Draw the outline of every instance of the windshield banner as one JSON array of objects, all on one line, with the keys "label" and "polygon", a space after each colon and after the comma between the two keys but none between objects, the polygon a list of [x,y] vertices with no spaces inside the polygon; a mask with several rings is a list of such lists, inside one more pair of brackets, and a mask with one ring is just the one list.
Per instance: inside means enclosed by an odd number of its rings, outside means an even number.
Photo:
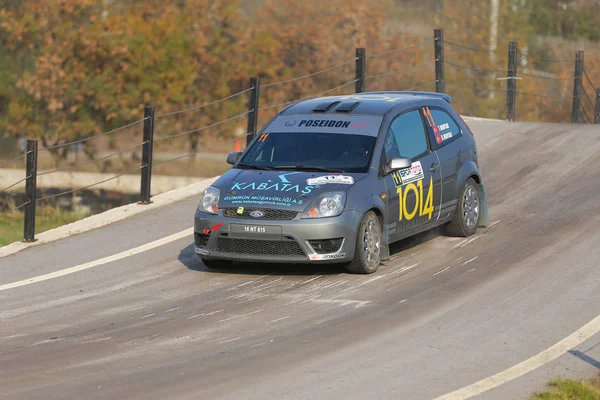
[{"label": "windshield banner", "polygon": [[376,117],[339,115],[317,114],[315,115],[292,115],[294,116],[283,115],[276,118],[265,130],[267,132],[312,132],[350,134],[354,134],[372,136],[377,137],[382,120],[382,117]]}]

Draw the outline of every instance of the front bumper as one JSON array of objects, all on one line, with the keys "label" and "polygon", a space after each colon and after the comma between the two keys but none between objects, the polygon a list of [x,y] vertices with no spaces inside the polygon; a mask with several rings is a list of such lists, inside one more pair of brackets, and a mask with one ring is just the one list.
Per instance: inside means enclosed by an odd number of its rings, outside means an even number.
[{"label": "front bumper", "polygon": [[[356,234],[362,215],[354,210],[347,210],[337,217],[313,219],[300,219],[299,216],[291,220],[272,220],[248,218],[238,218],[224,217],[222,209],[217,216],[196,211],[195,216],[195,251],[201,258],[243,261],[289,263],[321,263],[350,261],[354,256],[356,240]],[[329,240],[327,239],[343,239],[339,248],[329,253],[317,252],[309,241]]]}]

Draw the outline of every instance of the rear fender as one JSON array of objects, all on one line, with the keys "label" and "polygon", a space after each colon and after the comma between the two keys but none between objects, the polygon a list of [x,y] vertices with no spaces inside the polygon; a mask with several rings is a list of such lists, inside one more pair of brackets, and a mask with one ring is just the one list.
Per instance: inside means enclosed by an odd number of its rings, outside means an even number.
[{"label": "rear fender", "polygon": [[459,172],[457,180],[454,194],[457,199],[463,187],[469,178],[473,177],[478,185],[480,194],[480,211],[478,223],[478,227],[487,227],[489,223],[486,196],[481,173],[474,161],[465,161],[463,164]]}]

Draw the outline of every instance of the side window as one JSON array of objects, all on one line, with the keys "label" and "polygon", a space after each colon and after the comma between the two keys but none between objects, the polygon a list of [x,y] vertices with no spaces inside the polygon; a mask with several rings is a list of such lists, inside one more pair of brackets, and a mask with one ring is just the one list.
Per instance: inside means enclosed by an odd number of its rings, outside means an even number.
[{"label": "side window", "polygon": [[433,130],[438,144],[442,144],[447,141],[460,135],[460,128],[451,116],[444,110],[425,107],[424,112],[432,129]]},{"label": "side window", "polygon": [[385,153],[387,161],[393,158],[404,157],[413,159],[427,151],[428,147],[425,129],[423,123],[421,116],[418,110],[414,110],[401,115],[393,121],[388,132],[385,143]]}]

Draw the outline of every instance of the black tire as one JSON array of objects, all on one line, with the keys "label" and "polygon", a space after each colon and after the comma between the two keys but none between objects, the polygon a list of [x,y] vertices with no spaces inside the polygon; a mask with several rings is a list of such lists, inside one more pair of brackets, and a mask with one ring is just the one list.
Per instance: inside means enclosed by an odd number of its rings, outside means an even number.
[{"label": "black tire", "polygon": [[373,273],[377,270],[380,263],[382,243],[382,228],[378,217],[374,212],[370,211],[363,216],[357,234],[356,248],[353,260],[345,266],[350,273],[360,274],[369,274]]},{"label": "black tire", "polygon": [[221,269],[230,267],[232,265],[232,261],[227,260],[215,259],[208,259],[202,258],[202,262],[203,262],[205,266],[211,269]]},{"label": "black tire", "polygon": [[481,209],[481,201],[479,187],[471,177],[465,184],[461,190],[458,198],[458,202],[456,211],[451,222],[446,225],[446,232],[452,236],[465,237],[473,235],[477,231],[479,216]]}]

